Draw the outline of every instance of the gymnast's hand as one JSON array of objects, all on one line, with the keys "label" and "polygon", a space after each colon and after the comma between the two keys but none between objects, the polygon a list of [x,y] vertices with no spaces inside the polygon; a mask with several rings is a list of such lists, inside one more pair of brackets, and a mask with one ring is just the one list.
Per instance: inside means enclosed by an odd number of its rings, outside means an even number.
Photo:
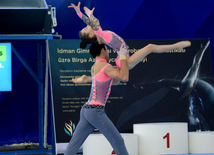
[{"label": "gymnast's hand", "polygon": [[86,75],[82,75],[81,77],[77,78],[73,78],[72,81],[74,83],[83,83],[84,81],[87,77]]},{"label": "gymnast's hand", "polygon": [[129,52],[127,48],[124,43],[123,43],[120,48],[120,51],[118,53],[119,56],[127,56],[128,52]]},{"label": "gymnast's hand", "polygon": [[77,78],[73,78],[72,81],[74,83],[85,83],[92,82],[92,78],[90,76],[82,75],[81,77]]},{"label": "gymnast's hand", "polygon": [[90,17],[91,14],[93,14],[93,12],[95,8],[95,7],[91,10],[86,7],[84,7],[84,10],[88,17]]},{"label": "gymnast's hand", "polygon": [[69,8],[74,8],[77,13],[81,12],[80,11],[80,6],[81,2],[80,1],[76,7],[72,2],[70,6],[67,7]]}]

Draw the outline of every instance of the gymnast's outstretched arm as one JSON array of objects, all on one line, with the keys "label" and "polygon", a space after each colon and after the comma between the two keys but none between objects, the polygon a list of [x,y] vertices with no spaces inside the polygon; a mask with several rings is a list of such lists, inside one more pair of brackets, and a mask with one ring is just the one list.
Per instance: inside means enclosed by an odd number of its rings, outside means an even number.
[{"label": "gymnast's outstretched arm", "polygon": [[76,7],[72,2],[70,6],[67,7],[70,8],[74,8],[77,14],[87,25],[92,26],[90,27],[94,30],[98,30],[98,27],[102,28],[101,27],[98,19],[93,16],[93,12],[95,8],[94,8],[91,10],[90,10],[86,7],[84,7],[84,9],[86,13],[90,18],[87,17],[83,14],[82,13],[80,10],[80,3],[81,5],[80,1]]},{"label": "gymnast's outstretched arm", "polygon": [[74,83],[87,83],[92,82],[92,77],[90,76],[82,75],[81,77],[77,78],[73,78],[72,81]]},{"label": "gymnast's outstretched arm", "polygon": [[[74,83],[88,83],[92,82],[92,77],[90,76],[82,75],[81,77],[77,78],[73,78],[72,81]],[[121,82],[119,80],[113,79],[113,81],[112,85],[117,85]]]},{"label": "gymnast's outstretched arm", "polygon": [[93,29],[97,36],[97,39],[100,45],[101,44],[106,44],[106,40],[105,40],[107,36],[105,36],[110,34],[104,32],[101,27],[100,23],[98,19],[94,17],[93,12],[95,8],[94,8],[91,10],[86,7],[84,7],[85,13],[86,13],[88,17],[87,17],[83,14],[82,13],[80,10],[80,3],[81,5],[80,1],[76,7],[72,2],[71,5],[67,7],[70,8],[74,8],[78,16],[88,25]]}]

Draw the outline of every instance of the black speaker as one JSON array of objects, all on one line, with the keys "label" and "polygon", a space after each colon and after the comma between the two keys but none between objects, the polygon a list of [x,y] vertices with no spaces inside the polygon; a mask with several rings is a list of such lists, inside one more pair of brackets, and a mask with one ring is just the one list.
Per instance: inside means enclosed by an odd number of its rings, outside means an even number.
[{"label": "black speaker", "polygon": [[52,32],[52,22],[51,15],[50,10],[51,12],[51,7],[46,4],[45,0],[31,0],[27,2],[26,0],[1,0],[0,3],[0,34],[51,34]]}]

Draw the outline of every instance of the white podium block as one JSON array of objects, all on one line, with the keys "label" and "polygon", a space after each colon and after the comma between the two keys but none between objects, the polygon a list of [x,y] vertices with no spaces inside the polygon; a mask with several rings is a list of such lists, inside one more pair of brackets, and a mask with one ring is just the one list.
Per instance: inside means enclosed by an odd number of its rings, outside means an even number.
[{"label": "white podium block", "polygon": [[134,129],[134,134],[138,134],[138,140],[139,151],[139,155],[143,155],[168,154],[188,154],[188,128],[187,123],[144,123],[140,124],[134,124],[133,131]]},{"label": "white podium block", "polygon": [[202,153],[214,153],[214,131],[204,131],[200,132],[190,132],[188,133],[189,139],[189,153],[197,153],[195,154]]},{"label": "white podium block", "polygon": [[[85,142],[83,144],[83,154],[86,155],[111,155],[115,154],[112,152],[114,151],[112,147],[108,141],[104,136],[103,134],[90,134],[87,138]],[[121,134],[123,138],[127,149],[130,155],[138,155],[138,135],[134,134]]]}]

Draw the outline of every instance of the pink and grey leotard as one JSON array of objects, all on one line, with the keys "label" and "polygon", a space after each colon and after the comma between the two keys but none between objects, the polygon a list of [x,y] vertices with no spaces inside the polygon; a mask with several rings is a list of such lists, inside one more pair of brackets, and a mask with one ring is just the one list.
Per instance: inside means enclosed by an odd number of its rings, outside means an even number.
[{"label": "pink and grey leotard", "polygon": [[94,29],[95,34],[99,36],[105,40],[106,44],[112,48],[116,51],[119,52],[121,45],[124,43],[127,49],[128,49],[128,48],[124,40],[119,36],[113,32],[111,31],[102,31],[102,28],[100,27],[99,26],[97,31],[95,30]]},{"label": "pink and grey leotard", "polygon": [[[92,83],[91,92],[89,98],[89,100],[85,103],[88,105],[98,105],[105,106],[107,100],[111,90],[111,87],[113,79],[106,74],[104,72],[105,68],[111,64],[108,64],[101,69],[99,73],[95,75],[92,79]],[[99,58],[98,60],[97,58],[95,64],[97,61],[101,61],[108,62],[105,59]]]}]

